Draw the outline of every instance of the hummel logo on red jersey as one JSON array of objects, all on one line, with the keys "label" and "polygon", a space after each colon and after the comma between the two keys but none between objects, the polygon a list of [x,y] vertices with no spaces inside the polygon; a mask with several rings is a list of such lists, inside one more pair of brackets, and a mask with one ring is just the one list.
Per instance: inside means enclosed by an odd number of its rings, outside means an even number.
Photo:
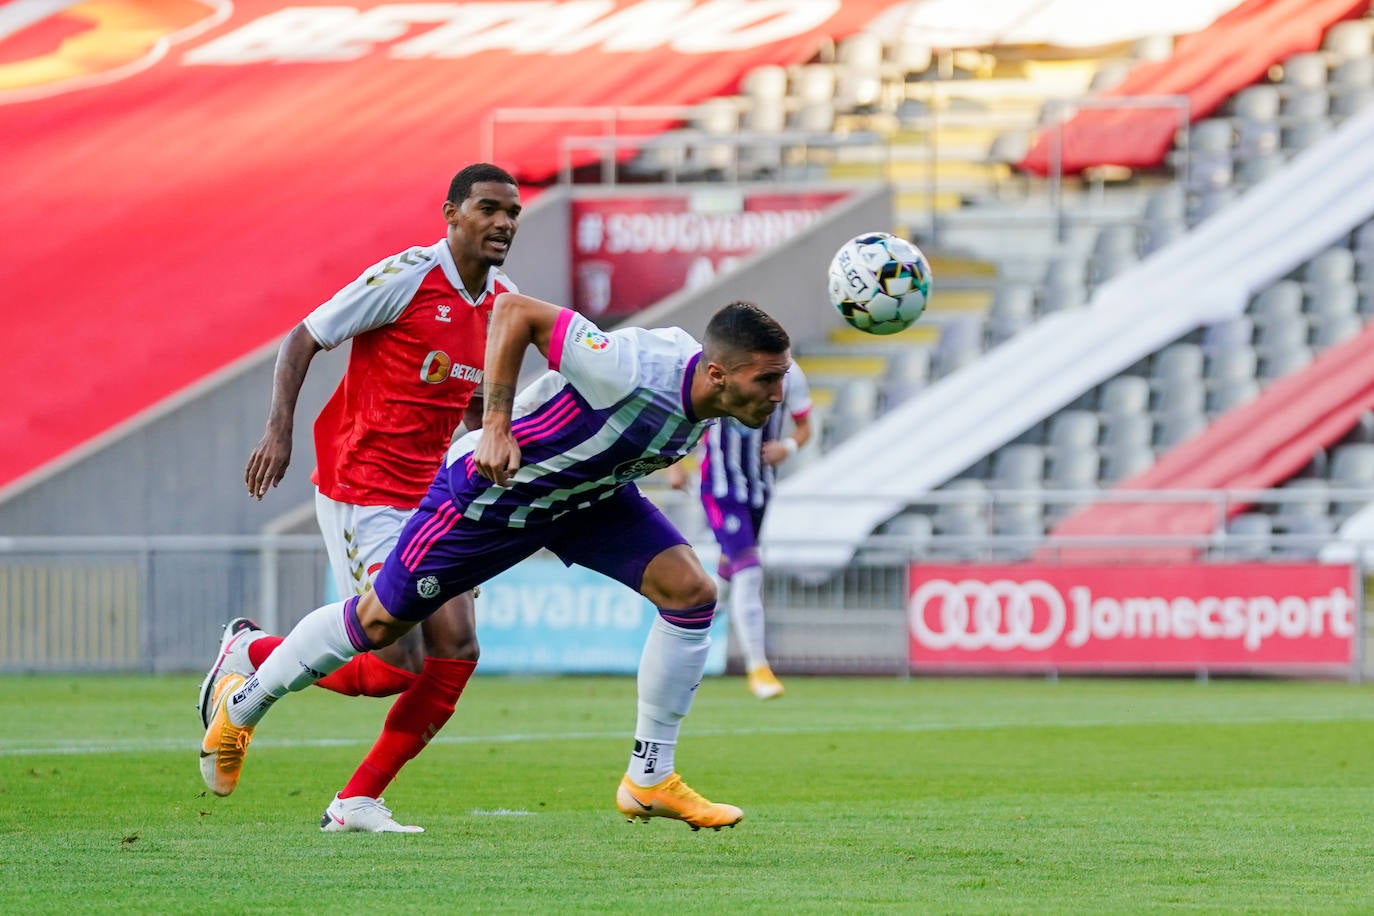
[{"label": "hummel logo on red jersey", "polygon": [[437,308],[436,320],[440,322],[449,323],[451,320],[450,316],[451,306],[444,304],[439,304]]}]

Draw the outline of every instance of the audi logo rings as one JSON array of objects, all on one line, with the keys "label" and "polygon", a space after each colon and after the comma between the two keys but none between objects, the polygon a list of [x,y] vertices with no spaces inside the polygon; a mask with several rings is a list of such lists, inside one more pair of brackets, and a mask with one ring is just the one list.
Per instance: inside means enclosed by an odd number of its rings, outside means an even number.
[{"label": "audi logo rings", "polygon": [[1067,622],[1067,609],[1063,598],[1055,587],[1041,580],[1018,582],[1003,579],[990,582],[967,580],[956,582],[939,579],[922,583],[911,596],[908,606],[910,631],[922,646],[934,650],[954,649],[1006,651],[1016,649],[1040,651],[1051,647],[1063,633]]}]

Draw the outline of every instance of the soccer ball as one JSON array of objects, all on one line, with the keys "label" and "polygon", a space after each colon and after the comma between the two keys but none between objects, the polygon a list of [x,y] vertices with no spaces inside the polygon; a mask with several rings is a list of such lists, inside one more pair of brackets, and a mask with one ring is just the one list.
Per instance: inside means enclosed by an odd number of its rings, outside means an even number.
[{"label": "soccer ball", "polygon": [[831,302],[847,323],[864,332],[880,335],[897,333],[914,323],[924,311],[930,291],[931,269],[925,256],[913,243],[887,233],[875,232],[855,237],[840,247],[829,265],[829,291]]}]

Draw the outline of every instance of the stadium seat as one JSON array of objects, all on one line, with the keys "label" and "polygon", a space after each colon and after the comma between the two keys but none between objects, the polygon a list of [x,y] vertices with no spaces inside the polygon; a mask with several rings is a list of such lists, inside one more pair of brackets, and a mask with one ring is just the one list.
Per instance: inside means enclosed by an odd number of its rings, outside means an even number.
[{"label": "stadium seat", "polygon": [[996,345],[1014,336],[1035,321],[1035,293],[1033,287],[1025,284],[1003,283],[994,288],[988,308],[986,330],[989,345]]},{"label": "stadium seat", "polygon": [[993,453],[990,479],[994,486],[1004,489],[1022,490],[1039,488],[1043,478],[1045,462],[1044,448],[1034,445],[1009,445]]},{"label": "stadium seat", "polygon": [[1321,50],[1326,56],[1328,63],[1334,64],[1338,68],[1353,61],[1368,60],[1374,52],[1369,19],[1338,22],[1331,26],[1324,35],[1321,45]]},{"label": "stadium seat", "polygon": [[1254,332],[1254,321],[1247,315],[1241,315],[1210,324],[1203,329],[1202,342],[1204,353],[1213,354],[1222,350],[1251,345]]},{"label": "stadium seat", "polygon": [[1166,377],[1160,380],[1160,387],[1155,400],[1155,409],[1162,413],[1167,413],[1183,411],[1201,413],[1205,408],[1206,390],[1201,378],[1182,376],[1179,377]]},{"label": "stadium seat", "polygon": [[1208,360],[1206,375],[1208,380],[1213,383],[1253,379],[1257,376],[1258,360],[1255,350],[1250,345],[1242,345],[1214,351]]},{"label": "stadium seat", "polygon": [[1190,438],[1205,429],[1208,423],[1207,415],[1201,410],[1176,410],[1158,413],[1155,424],[1155,446],[1162,450],[1168,449]]},{"label": "stadium seat", "polygon": [[1152,465],[1155,457],[1150,446],[1123,443],[1118,445],[1104,445],[1101,451],[1102,463],[1101,478],[1103,482],[1115,484],[1144,470]]},{"label": "stadium seat", "polygon": [[1308,560],[1317,558],[1323,545],[1329,541],[1335,530],[1335,523],[1327,516],[1284,519],[1282,525],[1277,525],[1274,534],[1275,545],[1273,555],[1282,558]]},{"label": "stadium seat", "polygon": [[1261,357],[1259,369],[1259,379],[1266,382],[1281,378],[1310,364],[1313,358],[1311,347],[1300,344],[1273,349],[1268,352],[1260,351]]},{"label": "stadium seat", "polygon": [[1241,378],[1222,382],[1214,386],[1209,393],[1206,407],[1209,413],[1220,414],[1251,401],[1258,396],[1260,389],[1258,381],[1254,378]]},{"label": "stadium seat", "polygon": [[1308,288],[1306,298],[1305,309],[1313,321],[1334,316],[1353,316],[1358,314],[1359,291],[1353,280],[1347,280],[1328,283],[1316,284]]},{"label": "stadium seat", "polygon": [[1327,83],[1327,60],[1320,52],[1307,52],[1292,55],[1283,62],[1281,79],[1279,84],[1280,90],[1286,93],[1303,90],[1324,89]]},{"label": "stadium seat", "polygon": [[1120,412],[1104,414],[1102,422],[1101,440],[1102,446],[1137,445],[1149,445],[1153,438],[1153,419],[1149,413]]},{"label": "stadium seat", "polygon": [[1248,312],[1258,326],[1274,319],[1281,319],[1299,315],[1303,309],[1303,290],[1300,284],[1292,280],[1280,280],[1261,290],[1254,298],[1248,307]]},{"label": "stadium seat", "polygon": [[[1333,489],[1342,490],[1374,489],[1374,443],[1349,443],[1335,446],[1331,451],[1329,482]],[[1369,500],[1363,499],[1337,498],[1332,505],[1333,513],[1340,519],[1347,517],[1366,505]]]},{"label": "stadium seat", "polygon": [[1326,249],[1315,256],[1305,264],[1302,270],[1302,279],[1306,284],[1327,285],[1335,283],[1352,282],[1355,276],[1355,255],[1351,248],[1342,245]]},{"label": "stadium seat", "polygon": [[931,374],[931,350],[922,346],[908,346],[893,351],[888,358],[887,365],[879,386],[880,401],[879,408],[884,412],[901,403],[926,386]]},{"label": "stadium seat", "polygon": [[1204,360],[1202,348],[1197,344],[1184,342],[1171,345],[1158,352],[1151,362],[1151,378],[1158,380],[1183,378],[1198,379],[1203,376]]},{"label": "stadium seat", "polygon": [[1094,411],[1069,409],[1060,411],[1049,418],[1048,424],[1047,445],[1051,452],[1095,448],[1100,434],[1100,419]]},{"label": "stadium seat", "polygon": [[1308,334],[1308,323],[1305,315],[1298,314],[1272,314],[1261,323],[1257,323],[1255,349],[1262,356],[1306,345]]},{"label": "stadium seat", "polygon": [[1109,380],[1102,384],[1099,401],[1099,408],[1106,418],[1118,414],[1145,414],[1149,409],[1150,389],[1148,381],[1138,376],[1122,375]]},{"label": "stadium seat", "polygon": [[1360,316],[1353,314],[1332,314],[1317,317],[1312,323],[1312,343],[1315,348],[1322,349],[1342,343],[1358,335],[1363,328],[1363,322]]},{"label": "stadium seat", "polygon": [[1241,561],[1266,559],[1270,554],[1272,547],[1273,521],[1270,516],[1261,512],[1244,512],[1230,519],[1225,526],[1227,536],[1218,552],[1221,558]]}]

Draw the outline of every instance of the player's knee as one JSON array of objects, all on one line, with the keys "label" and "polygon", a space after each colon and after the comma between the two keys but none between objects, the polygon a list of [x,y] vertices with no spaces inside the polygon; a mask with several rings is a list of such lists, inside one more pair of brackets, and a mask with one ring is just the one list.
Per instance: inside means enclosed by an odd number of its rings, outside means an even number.
[{"label": "player's knee", "polygon": [[464,636],[453,635],[438,639],[426,646],[427,656],[436,658],[477,662],[480,654],[480,649],[475,633],[471,633]]},{"label": "player's knee", "polygon": [[709,575],[702,574],[686,577],[667,591],[665,606],[677,609],[705,607],[714,607],[717,600],[716,584]]},{"label": "player's knee", "polygon": [[360,597],[356,607],[356,615],[366,637],[375,649],[392,645],[416,626],[414,622],[397,619],[389,613],[372,590]]}]

